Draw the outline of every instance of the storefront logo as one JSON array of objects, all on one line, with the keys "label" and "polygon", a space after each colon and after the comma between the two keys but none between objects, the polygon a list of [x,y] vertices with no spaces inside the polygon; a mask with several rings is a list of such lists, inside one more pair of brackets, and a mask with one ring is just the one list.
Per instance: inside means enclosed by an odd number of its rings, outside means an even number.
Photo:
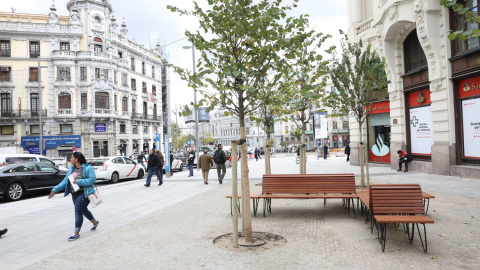
[{"label": "storefront logo", "polygon": [[417,116],[413,116],[412,120],[411,118],[411,123],[413,127],[417,127],[416,126],[419,122],[417,118],[415,117]]},{"label": "storefront logo", "polygon": [[468,84],[466,81],[464,84],[463,91],[466,92],[470,91],[471,89],[468,85]]},{"label": "storefront logo", "polygon": [[389,152],[389,147],[385,145],[380,135],[378,135],[375,145],[371,148],[373,154],[376,156],[384,156],[388,154]]},{"label": "storefront logo", "polygon": [[418,98],[416,99],[417,103],[421,104],[422,103],[425,101],[425,98],[422,94],[422,92],[419,92]]}]

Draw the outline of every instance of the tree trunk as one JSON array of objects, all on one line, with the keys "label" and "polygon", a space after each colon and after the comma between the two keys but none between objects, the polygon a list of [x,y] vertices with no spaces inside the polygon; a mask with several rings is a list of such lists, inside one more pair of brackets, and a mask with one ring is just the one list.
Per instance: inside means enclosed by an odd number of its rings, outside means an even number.
[{"label": "tree trunk", "polygon": [[[250,198],[249,180],[249,176],[247,149],[247,143],[243,143],[241,146],[241,176],[243,181],[242,186],[243,184],[243,191],[242,198],[244,199],[243,204],[243,214],[242,216],[244,220],[245,226],[245,242],[253,242],[252,225],[251,219]],[[242,110],[239,114],[240,130],[240,138],[246,141],[245,120],[245,116]],[[240,109],[243,110],[242,104],[240,104]]]},{"label": "tree trunk", "polygon": [[363,140],[362,123],[360,122],[358,122],[359,126],[360,144],[360,150],[359,152],[360,156],[360,160],[361,178],[361,186],[363,187],[365,186],[364,173],[364,150]]},{"label": "tree trunk", "polygon": [[301,174],[306,174],[306,151],[305,147],[302,146],[306,144],[305,137],[305,135],[306,125],[304,111],[302,114],[302,124],[301,141],[300,152],[300,156]]},{"label": "tree trunk", "polygon": [[267,132],[267,138],[266,142],[264,158],[265,158],[265,173],[266,175],[270,175],[271,174],[271,170],[270,153],[270,133]]}]

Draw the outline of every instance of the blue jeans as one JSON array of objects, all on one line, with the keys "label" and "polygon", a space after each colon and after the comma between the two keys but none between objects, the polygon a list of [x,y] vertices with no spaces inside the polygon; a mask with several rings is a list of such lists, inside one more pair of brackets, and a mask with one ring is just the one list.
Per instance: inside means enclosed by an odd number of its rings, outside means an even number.
[{"label": "blue jeans", "polygon": [[189,166],[190,174],[189,175],[193,176],[193,165],[187,165]]},{"label": "blue jeans", "polygon": [[95,219],[92,214],[87,208],[90,201],[85,197],[85,193],[84,192],[80,192],[76,194],[72,194],[72,198],[75,208],[75,229],[74,231],[78,233],[80,230],[82,226],[83,222],[83,216],[84,216],[93,223],[95,222]]},{"label": "blue jeans", "polygon": [[160,169],[159,169],[155,167],[153,168],[149,168],[148,171],[148,175],[146,181],[146,185],[150,185],[151,181],[151,180],[153,173],[155,173],[159,181],[159,183],[163,183],[163,176],[160,172]]}]

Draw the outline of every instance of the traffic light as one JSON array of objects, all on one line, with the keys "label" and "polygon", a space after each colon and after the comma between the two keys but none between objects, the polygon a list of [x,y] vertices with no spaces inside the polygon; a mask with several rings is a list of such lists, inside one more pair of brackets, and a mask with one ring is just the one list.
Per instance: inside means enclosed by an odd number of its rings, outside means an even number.
[{"label": "traffic light", "polygon": [[257,136],[256,138],[258,143],[258,141],[259,141]]}]

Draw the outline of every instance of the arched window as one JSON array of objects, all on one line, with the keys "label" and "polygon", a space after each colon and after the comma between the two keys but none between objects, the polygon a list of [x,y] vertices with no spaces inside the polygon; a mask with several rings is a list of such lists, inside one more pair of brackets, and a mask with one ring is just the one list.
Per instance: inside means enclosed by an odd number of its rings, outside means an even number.
[{"label": "arched window", "polygon": [[103,42],[101,38],[95,37],[93,41],[96,42],[98,42],[102,43]]},{"label": "arched window", "polygon": [[429,67],[427,62],[426,57],[420,44],[418,38],[416,30],[413,30],[407,37],[403,43],[404,51],[405,69],[405,73],[418,69]]},{"label": "arched window", "polygon": [[109,94],[105,92],[97,92],[95,95],[95,108],[102,109],[109,109]]}]

